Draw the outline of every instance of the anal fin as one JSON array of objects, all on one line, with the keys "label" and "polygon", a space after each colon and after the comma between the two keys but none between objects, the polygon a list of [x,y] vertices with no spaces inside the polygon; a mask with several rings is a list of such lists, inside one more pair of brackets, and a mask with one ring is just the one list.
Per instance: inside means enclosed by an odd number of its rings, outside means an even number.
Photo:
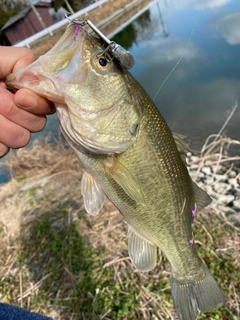
[{"label": "anal fin", "polygon": [[156,258],[157,250],[156,246],[147,241],[136,234],[130,226],[128,228],[128,247],[129,255],[133,263],[137,270],[144,272],[152,270],[155,267],[156,263]]},{"label": "anal fin", "polygon": [[81,186],[81,191],[83,196],[85,208],[88,213],[94,216],[95,216],[99,213],[103,206],[105,201],[105,196],[102,190],[98,185],[95,179],[90,174],[85,171],[84,172],[82,177]]}]

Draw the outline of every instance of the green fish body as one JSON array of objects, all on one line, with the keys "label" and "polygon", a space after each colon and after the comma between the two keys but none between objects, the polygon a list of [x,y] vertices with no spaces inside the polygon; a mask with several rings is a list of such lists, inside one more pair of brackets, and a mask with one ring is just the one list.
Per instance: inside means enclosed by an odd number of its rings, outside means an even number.
[{"label": "green fish body", "polygon": [[199,258],[193,237],[192,225],[196,210],[200,210],[211,202],[210,197],[194,183],[188,173],[184,158],[187,151],[187,145],[182,137],[172,133],[152,101],[144,90],[126,69],[117,62],[106,59],[101,40],[91,36],[82,28],[76,32],[75,25],[70,25],[61,39],[48,53],[29,66],[10,75],[6,80],[7,84],[16,88],[28,88],[52,100],[56,106],[64,136],[75,152],[85,170],[81,184],[85,207],[90,214],[97,215],[104,204],[105,196],[116,206],[128,224],[128,247],[130,257],[135,267],[141,271],[148,271],[153,269],[156,263],[158,247],[165,254],[171,266],[171,290],[174,303],[179,319],[184,320],[195,320],[201,312],[208,312],[223,305],[224,299],[220,289],[204,262]]}]

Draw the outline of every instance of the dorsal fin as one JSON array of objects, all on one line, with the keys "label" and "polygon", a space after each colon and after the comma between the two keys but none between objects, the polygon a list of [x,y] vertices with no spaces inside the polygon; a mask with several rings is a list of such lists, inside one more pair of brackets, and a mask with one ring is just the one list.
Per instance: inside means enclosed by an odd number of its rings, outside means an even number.
[{"label": "dorsal fin", "polygon": [[187,152],[189,152],[188,143],[185,136],[181,135],[182,134],[175,133],[173,132],[172,134],[178,150],[183,161],[186,163],[186,160]]}]

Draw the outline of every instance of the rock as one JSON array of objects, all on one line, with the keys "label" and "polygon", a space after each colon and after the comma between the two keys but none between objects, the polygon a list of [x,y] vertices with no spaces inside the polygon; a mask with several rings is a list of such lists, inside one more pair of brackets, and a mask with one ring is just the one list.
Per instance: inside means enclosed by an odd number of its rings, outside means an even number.
[{"label": "rock", "polygon": [[[217,200],[219,197],[219,195],[213,190],[211,186],[206,186],[204,183],[204,189],[212,198]],[[199,182],[198,185],[200,186]]]},{"label": "rock", "polygon": [[228,181],[228,176],[224,174],[213,174],[214,179],[217,181],[222,181],[223,182]]},{"label": "rock", "polygon": [[205,181],[204,181],[206,185],[212,184],[213,181],[212,176],[209,175],[205,176],[204,180],[205,178]]},{"label": "rock", "polygon": [[230,170],[229,177],[231,178],[235,178],[237,175],[236,171],[232,170],[231,172]]},{"label": "rock", "polygon": [[212,165],[212,169],[214,173],[218,174],[222,174],[226,172],[226,169],[221,165]]},{"label": "rock", "polygon": [[240,188],[235,188],[234,191],[236,197],[240,198]]},{"label": "rock", "polygon": [[227,181],[235,188],[238,188],[239,186],[239,184],[236,178],[231,178]]},{"label": "rock", "polygon": [[191,170],[190,168],[190,172],[191,178],[192,176],[195,181],[198,177],[198,180],[200,178],[204,178],[205,176],[205,174],[201,172],[199,172],[196,170]]},{"label": "rock", "polygon": [[207,175],[211,175],[212,173],[211,168],[206,166],[205,166],[203,168],[202,166],[201,172],[205,173]]},{"label": "rock", "polygon": [[204,182],[200,181],[196,183],[198,184],[197,185],[201,188],[203,188],[205,186]]},{"label": "rock", "polygon": [[232,189],[232,186],[230,184],[223,182],[218,182],[214,184],[214,190],[220,195],[225,194]]},{"label": "rock", "polygon": [[240,224],[240,213],[235,213],[229,216],[229,220],[237,224]]},{"label": "rock", "polygon": [[227,205],[233,201],[234,200],[234,196],[230,194],[228,195],[220,194],[222,195],[218,195],[218,201],[217,201],[218,203]]},{"label": "rock", "polygon": [[200,158],[196,156],[191,156],[190,159],[190,161],[196,163],[197,162],[198,163]]},{"label": "rock", "polygon": [[230,214],[232,215],[236,213],[235,210],[227,206],[219,205],[217,206],[218,210],[219,210],[225,213]]},{"label": "rock", "polygon": [[236,199],[238,200],[234,200],[233,203],[233,208],[238,209],[236,210],[240,210],[240,199]]},{"label": "rock", "polygon": [[198,166],[199,168],[198,164],[194,165],[196,164],[191,164],[189,168],[190,171],[197,170],[198,170]]}]

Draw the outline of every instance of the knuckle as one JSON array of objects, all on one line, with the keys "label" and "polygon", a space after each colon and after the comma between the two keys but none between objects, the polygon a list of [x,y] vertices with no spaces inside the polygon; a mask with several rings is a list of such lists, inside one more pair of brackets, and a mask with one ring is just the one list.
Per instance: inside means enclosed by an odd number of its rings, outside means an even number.
[{"label": "knuckle", "polygon": [[6,117],[9,119],[15,118],[18,114],[19,110],[14,104],[15,103],[10,103],[12,104],[9,104],[7,109],[6,110]]},{"label": "knuckle", "polygon": [[17,148],[20,148],[25,146],[30,142],[31,136],[30,132],[29,131],[25,129],[26,130],[22,130],[18,137],[17,144]]}]

